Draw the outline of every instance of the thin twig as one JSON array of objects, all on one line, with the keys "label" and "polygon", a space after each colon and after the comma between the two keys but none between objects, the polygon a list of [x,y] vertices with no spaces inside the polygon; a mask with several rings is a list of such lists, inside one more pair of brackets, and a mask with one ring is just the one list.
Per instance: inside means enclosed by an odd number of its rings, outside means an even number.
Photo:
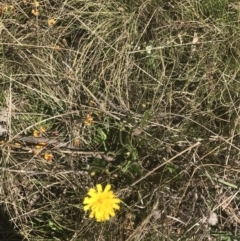
[{"label": "thin twig", "polygon": [[155,168],[149,172],[144,176],[132,184],[131,183],[131,187],[135,186],[138,183],[145,179],[160,168],[165,165],[169,163],[175,159],[179,156],[180,156],[184,153],[200,145],[200,142],[198,142],[193,145],[184,150],[173,157],[169,159],[163,163],[159,165]]}]

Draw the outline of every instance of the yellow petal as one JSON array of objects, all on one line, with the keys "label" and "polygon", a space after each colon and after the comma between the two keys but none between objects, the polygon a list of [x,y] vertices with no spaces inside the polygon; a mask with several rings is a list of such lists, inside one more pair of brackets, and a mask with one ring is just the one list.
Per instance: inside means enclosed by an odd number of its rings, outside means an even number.
[{"label": "yellow petal", "polygon": [[111,185],[109,184],[107,184],[104,190],[104,193],[106,193],[111,189]]},{"label": "yellow petal", "polygon": [[91,208],[89,207],[91,206],[88,205],[84,206],[83,210],[84,208],[84,211],[87,211]]},{"label": "yellow petal", "polygon": [[88,197],[85,197],[83,203],[83,204],[87,204],[92,203],[92,199]]},{"label": "yellow petal", "polygon": [[88,193],[88,195],[92,197],[96,196],[96,190],[92,188],[91,187]]},{"label": "yellow petal", "polygon": [[102,185],[100,184],[98,184],[96,185],[97,189],[98,192],[102,192]]},{"label": "yellow petal", "polygon": [[46,132],[46,128],[42,126],[41,125],[40,130],[41,132],[45,133]]},{"label": "yellow petal", "polygon": [[119,210],[120,208],[120,206],[116,204],[113,204],[113,208]]},{"label": "yellow petal", "polygon": [[89,216],[91,218],[95,217],[94,216],[94,212],[92,211]]},{"label": "yellow petal", "polygon": [[115,203],[120,203],[122,201],[120,199],[116,198],[114,198],[112,202]]},{"label": "yellow petal", "polygon": [[113,209],[111,210],[109,210],[109,214],[113,217],[115,216],[115,213]]}]

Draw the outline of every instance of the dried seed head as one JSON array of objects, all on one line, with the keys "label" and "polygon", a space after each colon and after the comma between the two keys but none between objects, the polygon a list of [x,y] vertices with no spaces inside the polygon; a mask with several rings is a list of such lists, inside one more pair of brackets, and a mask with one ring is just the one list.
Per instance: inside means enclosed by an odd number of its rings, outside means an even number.
[{"label": "dried seed head", "polygon": [[208,223],[213,226],[215,226],[218,222],[218,217],[216,213],[212,212],[211,212],[208,219]]}]

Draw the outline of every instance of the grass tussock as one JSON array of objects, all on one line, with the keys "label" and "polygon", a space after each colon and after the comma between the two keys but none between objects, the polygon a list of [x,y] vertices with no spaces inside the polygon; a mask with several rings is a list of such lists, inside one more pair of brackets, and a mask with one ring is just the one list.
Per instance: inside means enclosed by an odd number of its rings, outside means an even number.
[{"label": "grass tussock", "polygon": [[[73,0],[63,1],[51,0],[47,1],[7,0],[0,4],[0,89],[1,179],[0,190],[1,214],[5,221],[1,223],[1,236],[3,240],[57,240],[75,241],[79,240],[145,240],[240,240],[239,190],[239,94],[240,90],[239,55],[239,3],[233,0],[173,1],[156,0],[120,1],[81,1]],[[105,185],[111,182],[112,188],[123,202],[120,211],[108,222],[99,223],[89,217],[83,210],[83,200],[89,188],[99,183]],[[7,128],[7,134],[2,134]]]}]

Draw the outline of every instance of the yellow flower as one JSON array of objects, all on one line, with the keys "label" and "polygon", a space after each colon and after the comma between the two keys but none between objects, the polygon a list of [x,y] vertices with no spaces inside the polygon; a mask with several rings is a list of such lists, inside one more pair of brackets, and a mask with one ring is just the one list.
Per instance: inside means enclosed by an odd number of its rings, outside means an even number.
[{"label": "yellow flower", "polygon": [[40,130],[34,130],[33,135],[35,137],[41,137],[44,132],[45,134],[46,130],[45,128],[41,126],[39,129]]},{"label": "yellow flower", "polygon": [[111,185],[107,184],[104,190],[103,189],[101,184],[96,184],[96,189],[92,188],[89,189],[88,194],[89,197],[85,197],[83,202],[84,206],[84,211],[90,210],[91,212],[89,218],[94,218],[95,217],[98,222],[105,221],[110,219],[110,216],[115,216],[115,212],[114,209],[115,209],[119,210],[120,208],[119,203],[121,202],[110,189],[111,189]]},{"label": "yellow flower", "polygon": [[49,19],[48,22],[48,26],[51,27],[57,22],[53,19]]},{"label": "yellow flower", "polygon": [[91,114],[87,114],[87,116],[85,122],[84,122],[86,126],[88,126],[92,125],[93,121],[93,116],[92,118]]},{"label": "yellow flower", "polygon": [[34,16],[39,16],[39,11],[35,9],[31,9],[33,10],[31,11]]},{"label": "yellow flower", "polygon": [[53,158],[53,154],[49,152],[46,152],[44,155],[44,159],[47,161],[51,162]]},{"label": "yellow flower", "polygon": [[41,132],[37,130],[34,130],[33,135],[35,137],[40,137],[41,136]]},{"label": "yellow flower", "polygon": [[35,0],[33,5],[36,7],[39,7],[39,2]]},{"label": "yellow flower", "polygon": [[9,4],[5,5],[2,5],[0,8],[0,14],[4,14],[9,15],[14,13],[14,6],[12,5],[7,5]]}]

